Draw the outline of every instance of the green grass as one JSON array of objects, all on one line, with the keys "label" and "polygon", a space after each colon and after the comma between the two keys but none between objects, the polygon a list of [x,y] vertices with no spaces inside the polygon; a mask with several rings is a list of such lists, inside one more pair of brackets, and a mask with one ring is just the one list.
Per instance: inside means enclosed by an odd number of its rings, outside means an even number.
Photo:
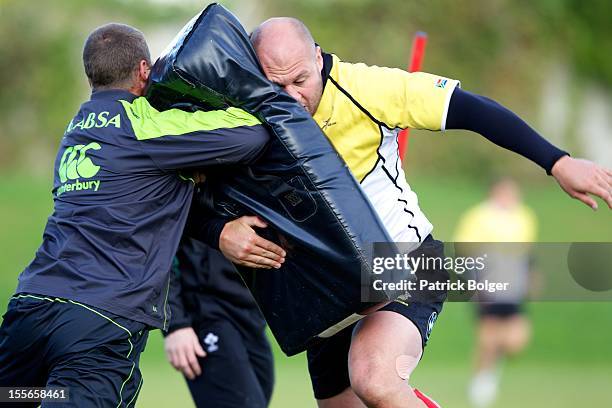
[{"label": "green grass", "polygon": [[[534,339],[522,357],[506,363],[500,398],[495,408],[552,406],[557,407],[594,406],[612,406],[612,303],[530,303],[529,311],[534,327]],[[50,181],[5,176],[0,178],[0,246],[3,250],[0,268],[0,302],[4,306],[16,286],[16,277],[31,259],[40,242],[45,221],[51,210]],[[430,394],[445,407],[468,407],[465,390],[469,380],[473,342],[473,313],[469,304],[448,303],[439,319],[422,362],[412,378],[416,386]],[[525,194],[528,203],[539,216],[541,241],[612,241],[610,212],[600,210],[597,214],[564,197],[551,182],[544,186],[527,187]],[[459,214],[480,199],[484,191],[483,187],[461,179],[437,180],[422,178],[412,185],[421,198],[421,205],[436,227],[435,234],[438,238],[449,239]],[[152,331],[141,365],[144,376],[144,383],[138,407],[192,406],[185,382],[165,361],[161,334]],[[286,358],[275,345],[276,385],[272,404],[274,408],[314,407],[304,355]]]}]

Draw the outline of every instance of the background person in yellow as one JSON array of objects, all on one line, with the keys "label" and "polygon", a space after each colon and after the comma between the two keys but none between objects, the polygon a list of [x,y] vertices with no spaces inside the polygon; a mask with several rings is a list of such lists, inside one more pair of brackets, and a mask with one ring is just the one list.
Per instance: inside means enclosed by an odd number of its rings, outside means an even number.
[{"label": "background person in yellow", "polygon": [[[500,364],[504,358],[516,355],[525,349],[529,341],[531,332],[530,323],[522,308],[522,304],[532,281],[532,264],[528,247],[523,247],[524,251],[517,252],[513,250],[511,254],[505,254],[497,265],[497,271],[490,271],[499,281],[503,281],[505,276],[520,288],[502,299],[495,299],[491,302],[481,300],[477,303],[478,313],[477,334],[475,356],[475,372],[469,387],[468,394],[471,404],[478,408],[490,406],[496,398],[500,380],[501,368]],[[487,199],[467,211],[460,219],[454,240],[460,242],[488,243],[493,242],[535,242],[537,235],[537,221],[535,215],[522,201],[518,185],[511,178],[501,178],[492,183]]]},{"label": "background person in yellow", "polygon": [[[587,161],[574,159],[565,152],[550,144],[513,113],[489,99],[460,90],[458,81],[425,73],[408,73],[401,70],[342,62],[337,56],[322,52],[303,23],[293,18],[275,18],[265,22],[252,32],[252,42],[266,76],[279,85],[310,112],[355,175],[394,240],[420,243],[419,249],[443,257],[443,245],[431,236],[432,226],[419,208],[417,197],[406,182],[398,152],[397,135],[400,129],[409,127],[429,130],[462,129],[474,131],[496,144],[530,159],[552,174],[567,193],[595,209],[598,203],[587,194],[601,196],[612,209],[612,172]],[[350,327],[309,349],[307,355],[314,393],[320,407],[422,407],[439,405],[408,385],[410,375],[418,363],[446,296],[435,295],[423,303],[396,301],[364,318],[354,327]]]}]

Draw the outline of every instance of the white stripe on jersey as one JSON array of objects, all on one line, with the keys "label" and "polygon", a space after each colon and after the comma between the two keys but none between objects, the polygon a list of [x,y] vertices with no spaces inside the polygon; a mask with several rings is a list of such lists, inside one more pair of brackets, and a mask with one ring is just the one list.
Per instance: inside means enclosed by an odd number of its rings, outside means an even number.
[{"label": "white stripe on jersey", "polygon": [[426,238],[434,228],[419,208],[417,195],[411,189],[406,180],[399,155],[397,136],[400,129],[390,130],[382,126],[383,139],[378,151],[379,159],[374,169],[362,180],[361,185],[394,242],[419,242]]}]

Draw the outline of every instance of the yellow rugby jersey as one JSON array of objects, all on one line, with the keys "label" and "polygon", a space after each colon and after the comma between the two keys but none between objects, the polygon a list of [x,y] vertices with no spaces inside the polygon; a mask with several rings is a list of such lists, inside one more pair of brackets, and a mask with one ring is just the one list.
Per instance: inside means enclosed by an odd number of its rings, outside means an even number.
[{"label": "yellow rugby jersey", "polygon": [[[487,279],[493,282],[509,283],[509,289],[493,294],[482,292],[478,294],[480,301],[485,301],[501,303],[520,303],[524,301],[529,293],[531,264],[530,256],[531,250],[530,243],[536,241],[537,231],[537,221],[535,216],[529,208],[523,205],[518,205],[510,209],[501,208],[490,202],[486,201],[467,211],[461,218],[454,237],[454,242],[470,242],[483,243],[485,244],[469,248],[479,254],[487,254],[484,271],[479,272],[481,280]],[[486,243],[514,242],[527,244],[509,245],[491,245]]]},{"label": "yellow rugby jersey", "polygon": [[416,242],[424,240],[434,228],[419,208],[417,197],[406,181],[399,154],[398,135],[400,130],[407,128],[425,129],[435,131],[444,130],[452,91],[459,85],[458,81],[422,72],[412,73],[397,69],[342,62],[336,55],[324,54],[324,67],[323,71],[324,91],[314,118],[348,166],[361,185],[394,241],[399,242]]},{"label": "yellow rugby jersey", "polygon": [[527,207],[523,205],[519,205],[512,209],[503,209],[488,202],[484,202],[468,210],[460,219],[454,238],[455,242],[535,242],[537,235],[537,223],[536,218],[532,211]]}]

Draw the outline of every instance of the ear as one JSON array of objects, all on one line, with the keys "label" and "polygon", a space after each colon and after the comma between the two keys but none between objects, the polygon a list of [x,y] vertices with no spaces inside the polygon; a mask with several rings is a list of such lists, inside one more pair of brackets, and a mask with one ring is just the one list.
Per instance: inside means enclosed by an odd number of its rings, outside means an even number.
[{"label": "ear", "polygon": [[320,47],[320,46],[317,45],[315,49],[316,55],[316,61],[319,72],[320,71],[323,69],[323,62],[322,51]]},{"label": "ear", "polygon": [[139,64],[138,73],[138,79],[146,83],[148,80],[150,73],[151,68],[149,64],[146,60],[141,60]]}]

